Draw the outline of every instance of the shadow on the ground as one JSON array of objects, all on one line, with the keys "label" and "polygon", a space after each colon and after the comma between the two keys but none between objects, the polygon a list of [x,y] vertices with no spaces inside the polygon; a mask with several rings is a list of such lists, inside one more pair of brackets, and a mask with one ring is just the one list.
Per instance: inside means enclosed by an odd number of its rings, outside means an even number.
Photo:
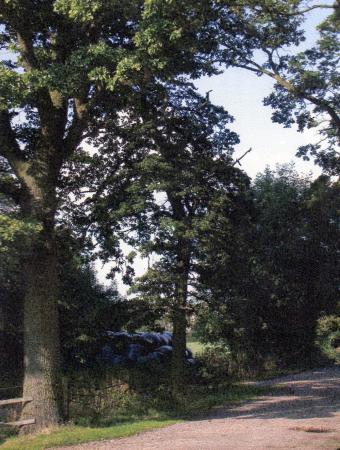
[{"label": "shadow on the ground", "polygon": [[266,383],[266,386],[272,387],[271,393],[254,401],[250,402],[230,408],[223,406],[214,408],[206,419],[215,419],[230,418],[242,420],[252,418],[265,419],[286,418],[290,419],[325,418],[334,416],[335,412],[340,411],[340,367],[336,366],[326,371],[322,370],[314,371],[282,378]]}]

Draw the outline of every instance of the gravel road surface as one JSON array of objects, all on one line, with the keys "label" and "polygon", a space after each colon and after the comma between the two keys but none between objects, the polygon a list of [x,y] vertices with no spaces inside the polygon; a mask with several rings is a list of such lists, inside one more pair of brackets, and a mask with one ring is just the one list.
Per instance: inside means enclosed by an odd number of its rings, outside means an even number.
[{"label": "gravel road surface", "polygon": [[258,383],[264,386],[275,386],[272,393],[253,401],[234,406],[217,407],[203,420],[195,420],[144,433],[131,437],[85,444],[65,448],[62,450],[248,450],[281,449],[340,450],[340,366],[321,369]]}]

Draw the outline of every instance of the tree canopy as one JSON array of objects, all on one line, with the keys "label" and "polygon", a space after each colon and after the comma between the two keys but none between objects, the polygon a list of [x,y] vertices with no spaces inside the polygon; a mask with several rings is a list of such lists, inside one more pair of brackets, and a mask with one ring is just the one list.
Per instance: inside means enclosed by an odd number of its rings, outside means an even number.
[{"label": "tree canopy", "polygon": [[[284,166],[275,171],[268,169],[256,178],[252,187],[254,202],[252,225],[246,234],[238,234],[244,249],[241,255],[230,253],[232,247],[228,246],[225,251],[231,255],[230,259],[215,265],[215,277],[208,277],[205,284],[210,300],[207,305],[203,305],[198,321],[202,339],[225,343],[235,355],[244,354],[251,367],[261,367],[269,357],[281,367],[294,366],[301,364],[312,365],[316,354],[315,344],[317,321],[320,316],[336,314],[338,298],[338,248],[339,242],[336,217],[338,208],[338,183],[332,183],[328,177],[323,176],[313,182],[307,177],[299,175],[292,167]],[[231,268],[240,268],[236,271],[230,276]]]}]

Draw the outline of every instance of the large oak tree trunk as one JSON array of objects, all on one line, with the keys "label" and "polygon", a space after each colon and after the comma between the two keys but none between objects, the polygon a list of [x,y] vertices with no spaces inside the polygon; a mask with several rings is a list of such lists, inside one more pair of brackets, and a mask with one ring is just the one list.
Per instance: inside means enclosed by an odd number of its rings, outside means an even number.
[{"label": "large oak tree trunk", "polygon": [[33,401],[25,404],[23,408],[22,419],[35,419],[35,425],[24,426],[22,433],[28,433],[56,425],[60,422],[61,389],[60,362],[59,327],[58,314],[58,290],[56,252],[54,240],[53,225],[54,220],[50,218],[38,222],[43,223],[43,230],[32,238],[30,248],[24,262],[25,278],[26,282],[24,304],[24,374],[23,397],[32,397]]},{"label": "large oak tree trunk", "polygon": [[26,274],[26,293],[24,303],[24,365],[25,369],[23,391],[23,397],[32,397],[33,401],[26,404],[23,410],[23,418],[35,418],[35,424],[24,428],[24,432],[36,431],[45,427],[58,424],[60,420],[59,407],[61,401],[60,392],[60,361],[57,302],[57,286],[56,259],[52,238],[50,241],[40,242],[35,245],[25,268]]}]

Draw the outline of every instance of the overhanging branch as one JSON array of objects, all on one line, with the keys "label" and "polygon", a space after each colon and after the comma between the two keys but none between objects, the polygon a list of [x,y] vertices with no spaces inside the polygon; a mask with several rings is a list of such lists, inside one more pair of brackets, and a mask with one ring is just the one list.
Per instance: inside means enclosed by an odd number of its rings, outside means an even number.
[{"label": "overhanging branch", "polygon": [[324,4],[319,4],[313,5],[304,9],[289,13],[281,13],[282,15],[287,16],[293,16],[302,15],[315,9],[335,9],[339,7],[336,3],[334,5]]}]

